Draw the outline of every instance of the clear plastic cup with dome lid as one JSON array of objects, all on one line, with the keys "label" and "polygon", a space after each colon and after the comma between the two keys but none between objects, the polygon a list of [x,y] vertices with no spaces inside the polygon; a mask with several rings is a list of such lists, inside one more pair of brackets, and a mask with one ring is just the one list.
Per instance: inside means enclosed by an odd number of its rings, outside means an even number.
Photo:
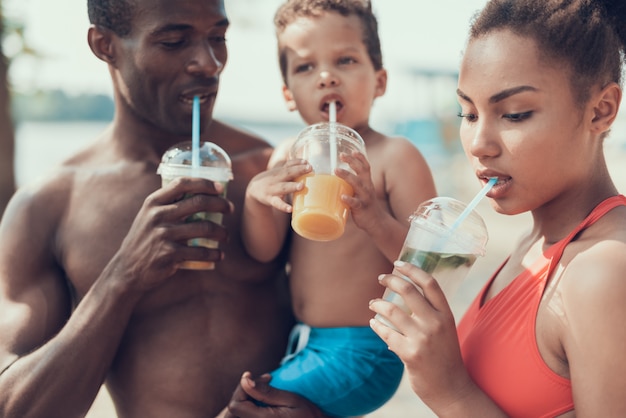
[{"label": "clear plastic cup with dome lid", "polygon": [[[192,141],[187,141],[174,145],[163,154],[157,173],[161,175],[163,187],[177,177],[199,177],[218,182],[223,185],[222,197],[226,197],[227,183],[232,180],[232,164],[229,156],[222,148],[212,142],[200,142],[198,150],[200,163],[196,166],[192,164]],[[208,220],[218,224],[222,223],[223,213],[199,212],[189,217],[186,221],[191,222],[202,220]],[[210,270],[215,268],[215,263],[211,261],[186,261],[180,268],[195,270]],[[189,246],[202,246],[208,248],[218,248],[218,241],[202,238],[196,238],[188,241]]]},{"label": "clear plastic cup with dome lid", "polygon": [[[484,222],[480,215],[474,210],[466,211],[467,206],[462,202],[449,197],[437,197],[421,204],[410,218],[410,228],[399,257],[400,260],[414,265],[431,274],[437,281],[447,298],[450,299],[479,256],[483,256],[488,239],[488,233]],[[409,309],[400,295],[386,288],[383,298],[402,308],[405,312],[410,313]],[[395,329],[383,316],[377,314],[376,319],[388,326]],[[394,270],[393,274],[397,275],[410,282],[410,280]]]}]

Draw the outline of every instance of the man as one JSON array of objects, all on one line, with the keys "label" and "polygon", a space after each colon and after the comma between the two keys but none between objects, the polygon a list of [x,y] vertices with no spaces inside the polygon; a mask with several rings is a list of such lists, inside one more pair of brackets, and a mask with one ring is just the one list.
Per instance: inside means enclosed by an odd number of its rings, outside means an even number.
[{"label": "man", "polygon": [[[116,113],[112,123],[93,144],[64,163],[57,173],[39,184],[20,190],[9,205],[0,230],[0,416],[83,416],[105,380],[119,417],[214,417],[228,402],[244,369],[257,373],[277,366],[292,322],[283,282],[284,258],[263,265],[248,258],[238,237],[244,191],[250,178],[265,168],[271,149],[266,142],[211,119],[220,76],[227,58],[225,38],[228,23],[222,0],[88,0],[91,27],[87,36],[93,53],[108,65],[113,82]],[[228,201],[221,198],[212,182],[200,179],[180,179],[161,189],[156,169],[162,155],[171,145],[191,138],[192,98],[197,95],[201,98],[202,139],[217,143],[232,157],[234,180],[228,186]],[[209,222],[185,223],[183,219],[198,211],[224,212],[224,227]],[[219,240],[221,251],[187,247],[184,243],[192,237],[208,237]],[[177,267],[184,260],[217,260],[213,271],[182,270]]]}]

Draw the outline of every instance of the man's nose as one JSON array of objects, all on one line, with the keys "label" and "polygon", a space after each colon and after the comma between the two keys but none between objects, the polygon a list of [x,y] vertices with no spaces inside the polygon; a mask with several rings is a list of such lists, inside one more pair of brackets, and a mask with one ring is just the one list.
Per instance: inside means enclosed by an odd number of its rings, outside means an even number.
[{"label": "man's nose", "polygon": [[223,70],[225,63],[225,55],[216,50],[214,47],[207,42],[195,47],[192,56],[187,65],[187,71],[191,74],[198,76],[212,77],[219,74]]}]

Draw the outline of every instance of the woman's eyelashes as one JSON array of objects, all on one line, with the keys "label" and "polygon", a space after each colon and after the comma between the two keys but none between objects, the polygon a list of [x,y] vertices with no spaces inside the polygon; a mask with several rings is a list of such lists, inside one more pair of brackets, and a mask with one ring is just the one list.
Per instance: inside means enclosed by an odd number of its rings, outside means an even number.
[{"label": "woman's eyelashes", "polygon": [[[529,119],[532,115],[534,111],[525,111],[527,112],[511,113],[502,114],[502,118],[512,122],[520,122]],[[478,115],[473,113],[467,112],[460,112],[456,115],[459,117],[466,120],[468,122],[474,122],[478,119]]]}]

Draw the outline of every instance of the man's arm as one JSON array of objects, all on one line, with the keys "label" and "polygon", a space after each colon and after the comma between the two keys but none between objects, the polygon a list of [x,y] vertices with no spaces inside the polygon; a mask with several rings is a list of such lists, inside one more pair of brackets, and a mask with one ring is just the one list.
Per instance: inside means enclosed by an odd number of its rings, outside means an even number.
[{"label": "man's arm", "polygon": [[[198,211],[227,212],[231,210],[228,202],[210,194],[216,194],[212,182],[201,179],[180,179],[150,195],[143,204],[120,248],[73,312],[64,274],[55,259],[55,226],[63,209],[63,196],[53,193],[30,194],[19,192],[9,206],[0,228],[0,316],[0,417],[46,417],[53,410],[57,416],[83,416],[91,405],[108,371],[134,307],[143,294],[167,280],[184,260],[218,260],[219,252],[201,247],[188,247],[180,243],[197,236],[221,240],[225,238],[219,230],[217,236],[210,225],[199,222],[192,225],[184,222],[185,218]],[[180,200],[186,193],[195,194],[192,198]]]}]

